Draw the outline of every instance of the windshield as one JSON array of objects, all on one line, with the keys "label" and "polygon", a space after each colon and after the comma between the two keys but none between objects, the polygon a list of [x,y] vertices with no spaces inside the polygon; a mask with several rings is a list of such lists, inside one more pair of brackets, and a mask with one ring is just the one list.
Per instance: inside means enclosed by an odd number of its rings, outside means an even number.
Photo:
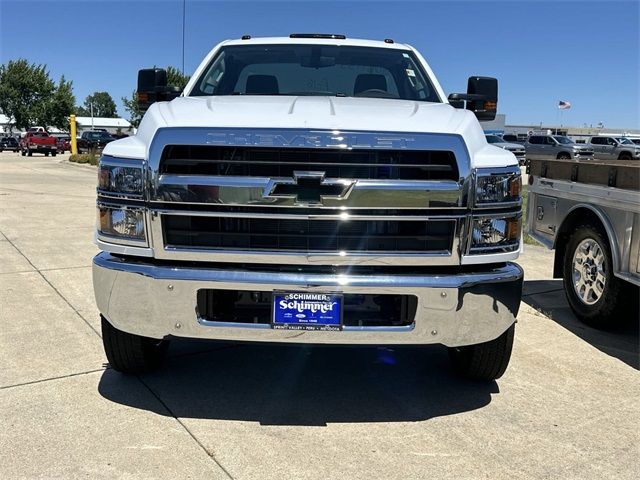
[{"label": "windshield", "polygon": [[411,51],[382,48],[325,45],[240,45],[221,48],[211,63],[197,81],[190,96],[231,95],[304,95],[385,98],[437,102],[441,101],[428,77]]},{"label": "windshield", "polygon": [[574,142],[572,140],[567,137],[563,136],[555,136],[553,137],[558,143],[563,144],[573,144]]},{"label": "windshield", "polygon": [[632,141],[626,138],[617,138],[617,139],[621,144],[625,144],[629,145],[630,144],[635,144]]},{"label": "windshield", "polygon": [[497,143],[505,143],[503,139],[500,137],[496,135],[486,135],[486,139],[488,143],[492,144]]}]

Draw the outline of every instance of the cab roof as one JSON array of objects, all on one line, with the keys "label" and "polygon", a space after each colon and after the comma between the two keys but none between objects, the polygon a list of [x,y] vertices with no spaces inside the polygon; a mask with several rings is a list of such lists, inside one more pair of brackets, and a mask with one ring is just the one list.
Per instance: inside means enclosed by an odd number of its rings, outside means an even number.
[{"label": "cab roof", "polygon": [[351,46],[372,47],[405,50],[409,50],[413,49],[409,45],[400,43],[390,43],[383,40],[373,40],[349,38],[330,38],[328,36],[323,38],[281,37],[254,37],[243,39],[226,40],[220,45],[234,45],[289,44],[305,44]]}]

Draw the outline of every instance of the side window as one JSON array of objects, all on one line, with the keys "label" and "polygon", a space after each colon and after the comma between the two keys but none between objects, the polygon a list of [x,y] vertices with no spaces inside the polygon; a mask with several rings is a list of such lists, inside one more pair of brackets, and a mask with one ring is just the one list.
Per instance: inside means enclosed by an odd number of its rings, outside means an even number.
[{"label": "side window", "polygon": [[530,144],[538,144],[540,143],[539,138],[540,137],[532,136],[528,140]]},{"label": "side window", "polygon": [[556,143],[553,139],[552,137],[546,137],[546,141],[545,143],[549,145],[556,145]]},{"label": "side window", "polygon": [[601,143],[601,138],[595,137],[594,137],[591,139],[591,143],[595,145],[600,145]]},{"label": "side window", "polygon": [[615,146],[616,144],[615,140],[611,138],[607,138],[607,144],[611,146]]},{"label": "side window", "polygon": [[222,52],[220,56],[216,60],[204,77],[199,86],[200,90],[204,93],[210,95],[215,93],[219,84],[223,77],[225,72],[225,52]]}]

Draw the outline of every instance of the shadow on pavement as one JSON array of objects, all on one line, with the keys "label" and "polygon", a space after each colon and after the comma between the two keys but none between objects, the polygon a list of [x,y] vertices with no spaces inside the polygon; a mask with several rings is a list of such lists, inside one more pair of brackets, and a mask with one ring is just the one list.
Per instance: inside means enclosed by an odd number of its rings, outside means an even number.
[{"label": "shadow on pavement", "polygon": [[613,330],[607,331],[599,330],[588,326],[578,320],[574,315],[566,300],[562,279],[556,280],[547,280],[525,281],[523,289],[523,301],[532,307],[541,312],[560,325],[601,351],[622,361],[636,369],[640,369],[639,326],[638,318],[629,318],[625,324]]},{"label": "shadow on pavement", "polygon": [[490,403],[492,393],[499,393],[496,382],[478,383],[456,378],[450,369],[446,350],[440,346],[387,348],[365,347],[337,347],[208,343],[214,350],[201,352],[202,342],[178,340],[172,344],[172,354],[163,371],[139,377],[172,412],[168,412],[158,401],[152,408],[148,402],[122,386],[123,376],[109,368],[105,371],[98,386],[100,394],[113,402],[176,417],[252,421],[265,425],[300,425],[323,426],[328,423],[359,422],[417,421],[478,409]]}]

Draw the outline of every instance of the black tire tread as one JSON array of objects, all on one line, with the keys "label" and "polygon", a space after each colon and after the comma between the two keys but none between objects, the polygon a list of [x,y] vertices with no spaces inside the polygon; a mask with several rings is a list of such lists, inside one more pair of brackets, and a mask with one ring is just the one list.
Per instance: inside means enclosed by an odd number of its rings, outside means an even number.
[{"label": "black tire tread", "polygon": [[108,361],[112,368],[122,373],[135,374],[139,374],[149,372],[158,369],[162,364],[165,357],[169,342],[168,340],[159,341],[154,339],[124,332],[114,327],[103,317],[101,317],[103,342],[105,352]]},{"label": "black tire tread", "polygon": [[[568,302],[576,316],[585,323],[596,328],[602,329],[615,327],[626,320],[625,302],[620,300],[625,292],[625,284],[613,275],[613,263],[608,239],[602,229],[589,223],[577,226],[570,235],[564,255],[563,262],[563,279],[565,292]],[[575,295],[570,275],[572,266],[573,251],[579,242],[587,237],[592,237],[604,248],[608,269],[605,290],[602,300],[593,307],[586,307]]]},{"label": "black tire tread", "polygon": [[512,351],[515,329],[515,324],[507,329],[504,333],[497,338],[489,342],[456,348],[449,348],[450,355],[454,368],[458,374],[468,378],[479,380],[494,380],[500,378],[505,372],[509,363]]}]

